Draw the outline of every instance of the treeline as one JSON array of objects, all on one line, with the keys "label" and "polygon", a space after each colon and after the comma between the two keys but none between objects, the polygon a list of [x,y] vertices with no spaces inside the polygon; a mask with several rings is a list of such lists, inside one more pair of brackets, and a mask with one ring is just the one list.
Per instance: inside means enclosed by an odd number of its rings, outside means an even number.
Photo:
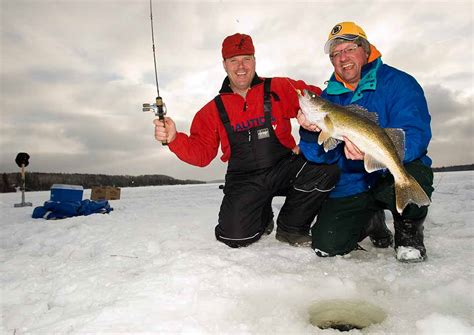
[{"label": "treeline", "polygon": [[439,167],[433,168],[433,171],[436,172],[442,172],[459,171],[463,171],[474,170],[474,164],[471,164],[467,165],[460,165],[443,167]]},{"label": "treeline", "polygon": [[[26,188],[27,191],[42,191],[49,190],[53,184],[60,184],[81,185],[85,189],[89,189],[95,186],[135,187],[144,186],[170,185],[187,184],[200,184],[206,182],[194,180],[184,180],[176,179],[172,177],[164,175],[149,175],[133,176],[113,175],[91,174],[77,174],[55,173],[46,173],[28,172],[25,174]],[[0,179],[0,193],[11,192],[15,192],[21,185],[21,177],[20,173],[3,173]]]},{"label": "treeline", "polygon": [[[97,186],[132,187],[147,186],[172,185],[187,184],[202,184],[206,182],[195,180],[183,180],[164,175],[148,175],[134,176],[114,175],[92,174],[77,174],[55,173],[46,173],[28,172],[26,175],[26,191],[42,191],[49,190],[53,184],[63,184],[80,185],[87,189]],[[0,193],[11,192],[15,192],[21,185],[21,175],[18,173],[3,173],[0,179]],[[433,172],[446,172],[474,170],[474,164],[461,165],[442,167],[434,167]]]}]

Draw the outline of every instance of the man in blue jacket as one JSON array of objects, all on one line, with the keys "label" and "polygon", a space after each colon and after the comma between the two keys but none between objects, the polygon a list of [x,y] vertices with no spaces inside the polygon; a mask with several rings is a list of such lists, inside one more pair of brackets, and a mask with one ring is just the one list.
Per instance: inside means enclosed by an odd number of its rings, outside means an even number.
[{"label": "man in blue jacket", "polygon": [[[423,224],[428,212],[428,206],[419,207],[413,204],[408,205],[400,216],[395,207],[394,180],[388,169],[367,174],[363,163],[364,153],[347,139],[336,148],[326,153],[317,142],[319,128],[308,123],[301,113],[298,118],[303,127],[300,130],[301,141],[299,147],[308,160],[320,163],[337,163],[341,170],[341,177],[318,216],[316,224],[312,228],[312,246],[318,256],[332,256],[346,254],[359,247],[358,242],[369,236],[375,247],[388,248],[393,242],[393,235],[385,224],[384,209],[391,210],[394,219],[396,259],[405,262],[420,262],[426,259],[426,251],[423,240]],[[431,160],[427,155],[427,149],[431,138],[430,117],[422,88],[413,77],[382,62],[380,53],[368,40],[362,28],[352,22],[341,22],[332,28],[324,49],[334,67],[334,72],[321,96],[334,103],[341,105],[358,105],[378,114],[379,123],[382,128],[402,128],[405,133],[405,150],[404,165],[406,169],[418,182],[430,197],[432,192],[433,174],[431,168]]]}]

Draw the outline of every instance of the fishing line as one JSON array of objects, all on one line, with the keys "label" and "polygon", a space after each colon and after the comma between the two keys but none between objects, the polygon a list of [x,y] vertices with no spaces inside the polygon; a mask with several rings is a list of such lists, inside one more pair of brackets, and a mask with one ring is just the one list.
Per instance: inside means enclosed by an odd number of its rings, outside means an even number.
[{"label": "fishing line", "polygon": [[157,94],[157,97],[160,97],[159,88],[158,76],[157,72],[157,68],[156,55],[155,48],[154,29],[153,17],[152,6],[152,0],[149,1],[150,14],[151,32],[152,41],[152,45],[154,64],[155,78]]}]

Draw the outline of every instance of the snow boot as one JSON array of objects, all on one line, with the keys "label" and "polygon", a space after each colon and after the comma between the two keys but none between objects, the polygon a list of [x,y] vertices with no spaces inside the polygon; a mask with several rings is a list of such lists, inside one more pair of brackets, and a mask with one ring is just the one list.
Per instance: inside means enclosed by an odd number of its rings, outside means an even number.
[{"label": "snow boot", "polygon": [[427,257],[426,253],[426,249],[423,242],[424,237],[423,232],[423,224],[426,218],[415,220],[395,218],[394,224],[395,230],[395,247],[396,257],[398,261],[411,263],[416,262],[421,262],[425,261]]},{"label": "snow boot", "polygon": [[290,244],[290,245],[298,247],[311,247],[312,239],[310,235],[301,234],[295,233],[290,233],[282,230],[278,227],[277,226],[276,235],[276,239],[281,242]]},{"label": "snow boot", "polygon": [[274,221],[275,220],[271,219],[266,227],[264,231],[264,234],[267,235],[271,234],[274,228]]},{"label": "snow boot", "polygon": [[374,247],[379,248],[387,248],[393,244],[393,235],[386,225],[385,220],[385,215],[383,210],[378,210],[372,217],[369,221],[366,230],[366,236],[368,235]]}]

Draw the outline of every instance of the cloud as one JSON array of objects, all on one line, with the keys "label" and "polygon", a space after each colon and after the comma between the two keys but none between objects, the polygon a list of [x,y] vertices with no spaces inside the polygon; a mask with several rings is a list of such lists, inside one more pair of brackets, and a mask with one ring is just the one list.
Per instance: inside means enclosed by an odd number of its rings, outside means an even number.
[{"label": "cloud", "polygon": [[[15,171],[14,158],[19,151],[29,152],[32,157],[30,168],[36,171],[81,172],[120,174],[162,173],[181,178],[219,179],[223,177],[225,166],[217,157],[211,165],[203,169],[187,165],[153,139],[153,114],[141,112],[141,103],[154,101],[156,94],[148,2],[127,0],[107,1],[40,1],[18,0],[1,2],[0,131],[0,171]],[[363,3],[350,1],[245,1],[241,2],[209,1],[164,2],[155,0],[153,10],[160,91],[179,130],[188,132],[194,114],[217,94],[225,74],[222,68],[220,50],[223,37],[238,31],[251,34],[257,49],[257,72],[263,76],[287,76],[323,87],[331,72],[330,62],[322,49],[328,32],[335,23],[345,20],[354,20],[364,27],[370,39],[381,51],[385,62],[413,75],[425,89],[432,116],[433,140],[429,151],[436,165],[473,163],[473,156],[460,150],[472,146],[472,135],[473,59],[473,4],[469,1],[435,2],[375,1],[362,9]]]},{"label": "cloud", "polygon": [[474,125],[473,104],[472,97],[467,99],[463,98],[460,93],[451,91],[447,88],[438,84],[425,86],[425,93],[432,118],[432,131],[433,135],[429,150],[429,154],[433,159],[434,166],[445,166],[469,163],[474,161],[474,152],[469,148],[472,148],[474,138],[473,123]]}]

